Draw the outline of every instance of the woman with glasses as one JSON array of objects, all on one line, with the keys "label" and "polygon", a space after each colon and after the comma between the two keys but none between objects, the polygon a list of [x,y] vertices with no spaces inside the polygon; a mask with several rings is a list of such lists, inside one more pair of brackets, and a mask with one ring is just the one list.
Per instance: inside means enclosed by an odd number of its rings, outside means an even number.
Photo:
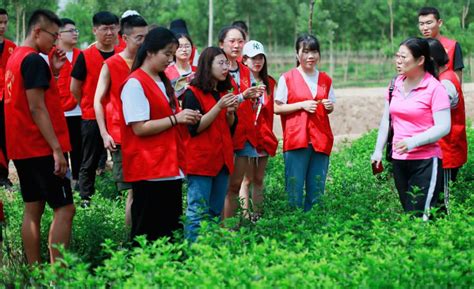
[{"label": "woman with glasses", "polygon": [[195,79],[191,80],[191,84],[184,94],[183,108],[199,112],[203,117],[195,124],[187,125],[191,136],[187,143],[186,150],[188,188],[185,233],[186,237],[192,241],[196,240],[201,221],[207,219],[220,218],[224,203],[228,184],[229,174],[233,172],[234,167],[232,138],[231,134],[237,122],[235,114],[237,103],[237,97],[228,91],[232,86],[229,71],[229,62],[223,50],[216,47],[208,47],[201,53]]},{"label": "woman with glasses", "polygon": [[175,95],[180,99],[185,90],[194,76],[195,70],[196,72],[196,67],[190,64],[190,59],[193,46],[192,40],[189,35],[183,34],[177,34],[175,38],[178,38],[179,44],[178,48],[176,52],[174,60],[174,64],[170,65],[165,71],[166,75],[170,80],[172,85],[175,90]]},{"label": "woman with glasses", "polygon": [[450,111],[450,102],[446,90],[437,78],[437,73],[427,40],[420,38],[409,38],[400,44],[396,57],[396,67],[399,75],[394,82],[394,88],[391,96],[386,94],[385,107],[378,134],[376,146],[371,159],[373,164],[379,167],[382,157],[382,152],[387,140],[389,125],[393,127],[392,158],[394,180],[404,212],[413,212],[415,216],[428,220],[431,207],[437,203],[439,195],[443,188],[443,172],[441,158],[442,154],[438,140],[449,133],[451,124]]},{"label": "woman with glasses", "polygon": [[233,146],[235,155],[234,170],[230,178],[228,192],[226,198],[224,213],[224,218],[228,218],[234,216],[239,205],[239,193],[242,181],[246,172],[249,170],[250,166],[249,158],[257,158],[258,154],[256,149],[257,145],[257,136],[255,124],[256,109],[255,104],[255,100],[262,92],[256,87],[251,87],[255,81],[249,69],[237,60],[241,55],[245,40],[245,33],[241,28],[234,26],[229,26],[222,29],[219,34],[219,44],[230,63],[229,72],[231,79],[233,93],[237,96],[239,104],[237,111],[238,123],[233,138]]}]

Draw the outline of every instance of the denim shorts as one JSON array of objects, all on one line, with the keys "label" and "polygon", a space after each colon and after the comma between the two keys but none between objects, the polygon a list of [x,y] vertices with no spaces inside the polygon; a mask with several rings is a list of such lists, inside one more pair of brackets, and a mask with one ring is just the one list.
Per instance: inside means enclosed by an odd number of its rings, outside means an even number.
[{"label": "denim shorts", "polygon": [[235,152],[235,156],[238,157],[247,157],[254,158],[259,157],[259,153],[257,152],[256,148],[251,145],[250,142],[246,141],[243,149],[237,150]]}]

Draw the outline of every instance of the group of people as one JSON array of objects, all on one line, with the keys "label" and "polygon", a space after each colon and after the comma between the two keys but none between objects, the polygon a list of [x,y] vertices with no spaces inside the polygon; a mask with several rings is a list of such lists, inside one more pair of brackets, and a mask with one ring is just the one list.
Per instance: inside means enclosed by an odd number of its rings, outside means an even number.
[{"label": "group of people", "polygon": [[[49,236],[51,263],[60,255],[53,244],[68,245],[75,211],[71,181],[77,183],[83,208],[92,209],[96,170],[104,148],[112,153],[113,175],[119,191],[127,191],[126,222],[131,225],[131,240],[142,234],[152,241],[163,236],[173,237],[173,232],[181,228],[184,179],[187,185],[184,232],[190,242],[196,241],[202,221],[217,221],[235,216],[240,205],[246,217],[256,222],[263,214],[263,184],[268,158],[276,154],[278,141],[273,131],[274,113],[281,116],[283,132],[283,153],[285,164],[285,185],[290,206],[308,211],[319,202],[324,192],[333,140],[329,117],[336,101],[331,77],[316,68],[321,58],[320,43],[314,35],[304,34],[297,38],[295,45],[296,67],[283,74],[277,81],[268,74],[267,54],[262,43],[249,39],[245,22],[237,21],[221,29],[217,46],[207,47],[199,54],[182,19],[171,22],[170,29],[149,24],[135,11],[126,11],[121,18],[107,11],[96,13],[92,19],[95,42],[82,51],[76,47],[79,31],[72,19],[61,19],[49,10],[36,10],[29,19],[26,39],[19,47],[3,37],[9,14],[0,8],[1,86],[4,110],[6,146],[2,146],[4,161],[0,158],[0,166],[8,172],[8,159],[13,160],[19,176],[21,191],[25,206],[22,234],[27,261],[31,264],[40,261],[40,223],[46,202],[55,210]],[[462,70],[462,57],[458,43],[438,36],[442,23],[437,10],[420,10],[420,29],[424,36],[433,39],[411,38],[402,43],[396,58],[399,75],[389,89],[376,147],[372,159],[375,165],[380,164],[389,129],[393,127],[393,160],[395,181],[404,210],[417,210],[426,218],[430,208],[436,204],[441,187],[446,186],[446,178],[455,179],[457,171],[466,160],[464,105],[459,76],[454,71]],[[413,199],[411,192],[417,186],[424,194]],[[442,167],[447,168],[444,183]]]}]

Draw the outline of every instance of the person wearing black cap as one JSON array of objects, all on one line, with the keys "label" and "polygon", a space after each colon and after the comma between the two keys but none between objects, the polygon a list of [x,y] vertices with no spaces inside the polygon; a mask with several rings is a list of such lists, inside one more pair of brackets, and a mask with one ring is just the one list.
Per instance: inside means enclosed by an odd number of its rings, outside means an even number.
[{"label": "person wearing black cap", "polygon": [[[181,19],[176,19],[170,22],[170,29],[173,33],[177,34],[181,34],[190,35],[188,31],[187,26],[185,20]],[[191,66],[197,67],[198,63],[199,55],[199,53],[196,47],[193,44],[190,60],[189,59]]]}]

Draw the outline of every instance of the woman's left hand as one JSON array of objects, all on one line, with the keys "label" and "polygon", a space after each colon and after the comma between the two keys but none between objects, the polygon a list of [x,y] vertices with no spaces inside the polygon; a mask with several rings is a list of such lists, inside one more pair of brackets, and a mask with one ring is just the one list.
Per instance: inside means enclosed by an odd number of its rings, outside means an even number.
[{"label": "woman's left hand", "polygon": [[328,99],[322,99],[321,102],[324,106],[325,108],[328,112],[332,112],[334,109],[334,104]]},{"label": "woman's left hand", "polygon": [[407,153],[408,151],[408,145],[406,141],[404,140],[401,141],[395,144],[395,148],[397,152],[397,153],[402,154]]}]

